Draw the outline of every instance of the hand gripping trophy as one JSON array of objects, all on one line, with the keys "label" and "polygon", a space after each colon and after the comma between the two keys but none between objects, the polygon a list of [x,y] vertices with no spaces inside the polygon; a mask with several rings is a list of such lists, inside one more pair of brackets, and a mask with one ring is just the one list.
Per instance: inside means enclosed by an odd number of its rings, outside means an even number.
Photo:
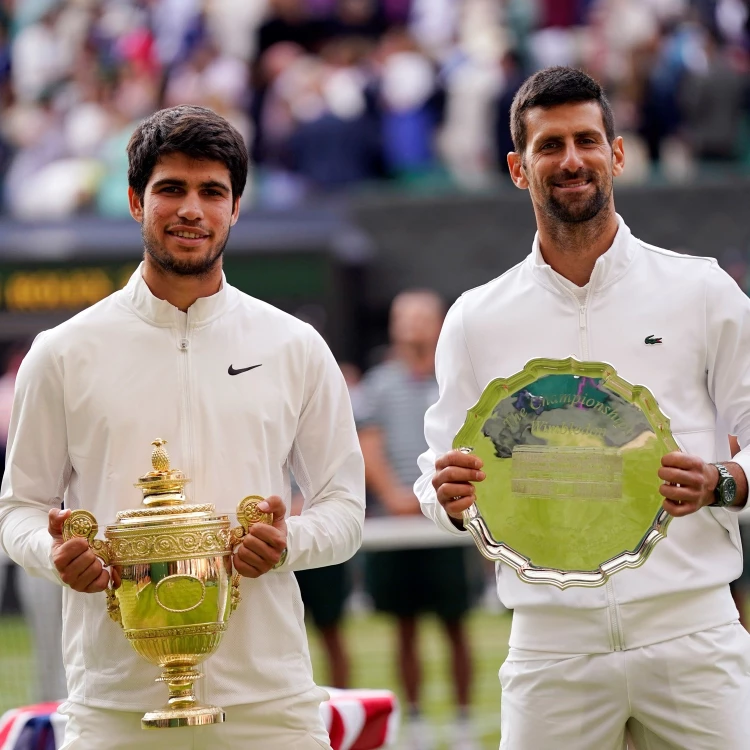
[{"label": "hand gripping trophy", "polygon": [[153,440],[152,469],[135,484],[143,493],[142,508],[118,512],[115,524],[105,527],[105,541],[95,539],[99,526],[93,515],[85,510],[74,510],[64,524],[63,535],[65,540],[77,537],[87,538],[91,549],[108,565],[112,566],[121,582],[107,590],[107,609],[111,618],[122,626],[126,637],[137,652],[148,661],[164,668],[159,680],[168,684],[169,698],[166,707],[145,713],[142,722],[143,728],[164,728],[212,724],[224,721],[224,711],[219,707],[198,704],[192,684],[203,675],[195,667],[218,648],[229,617],[240,602],[239,584],[240,576],[232,571],[232,551],[255,522],[272,522],[271,514],[259,512],[256,506],[265,499],[259,496],[247,496],[237,506],[239,526],[231,529],[228,516],[216,516],[214,504],[186,504],[182,488],[190,481],[180,470],[171,469],[164,439]]}]

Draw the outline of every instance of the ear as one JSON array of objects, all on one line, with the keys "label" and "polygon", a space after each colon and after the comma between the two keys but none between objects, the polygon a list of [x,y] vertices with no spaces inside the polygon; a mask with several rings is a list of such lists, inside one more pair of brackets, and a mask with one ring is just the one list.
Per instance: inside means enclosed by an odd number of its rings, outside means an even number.
[{"label": "ear", "polygon": [[237,197],[234,201],[234,205],[230,222],[230,226],[234,226],[238,220],[240,208],[240,197]]},{"label": "ear", "polygon": [[142,223],[143,219],[143,207],[142,202],[135,192],[133,188],[129,186],[128,189],[128,198],[130,214],[137,222]]},{"label": "ear", "polygon": [[511,178],[515,185],[520,189],[528,189],[529,185],[524,169],[522,157],[518,152],[511,152],[506,156]]},{"label": "ear", "polygon": [[618,177],[623,173],[625,165],[624,144],[622,136],[619,136],[614,139],[612,146],[613,160],[613,176]]}]

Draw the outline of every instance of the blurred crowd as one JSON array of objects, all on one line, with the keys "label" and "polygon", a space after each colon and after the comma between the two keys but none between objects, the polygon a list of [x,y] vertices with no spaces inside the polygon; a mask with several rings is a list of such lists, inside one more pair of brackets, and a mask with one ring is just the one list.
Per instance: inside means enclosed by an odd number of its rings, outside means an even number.
[{"label": "blurred crowd", "polygon": [[629,180],[657,178],[685,179],[705,168],[739,170],[750,161],[747,124],[750,59],[750,0],[0,0],[0,203],[4,212],[22,218],[47,219],[91,211],[110,216],[125,215],[126,143],[136,121],[158,108],[183,103],[208,105],[231,120],[251,144],[255,164],[249,203],[285,207],[317,194],[382,182],[483,188],[501,183],[510,142],[508,115],[513,94],[525,76],[544,65],[580,65],[604,82],[629,149]]}]

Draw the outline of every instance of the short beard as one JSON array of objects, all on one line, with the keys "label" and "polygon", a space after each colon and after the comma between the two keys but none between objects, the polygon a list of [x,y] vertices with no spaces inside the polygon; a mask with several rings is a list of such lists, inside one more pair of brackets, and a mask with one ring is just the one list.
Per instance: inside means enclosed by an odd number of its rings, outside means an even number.
[{"label": "short beard", "polygon": [[[544,205],[544,209],[547,214],[560,222],[568,224],[584,223],[594,219],[608,205],[611,194],[611,183],[609,192],[604,190],[596,183],[594,183],[595,193],[584,203],[571,210],[570,206],[561,202],[550,193]],[[576,176],[567,177],[563,179],[575,179]],[[587,175],[584,179],[590,179]]]},{"label": "short beard", "polygon": [[142,223],[141,229],[142,239],[145,251],[161,270],[167,274],[185,277],[205,277],[215,268],[216,264],[220,263],[229,238],[229,230],[221,244],[213,254],[197,260],[178,260],[170,255],[166,251],[160,252],[157,245],[149,240]]}]

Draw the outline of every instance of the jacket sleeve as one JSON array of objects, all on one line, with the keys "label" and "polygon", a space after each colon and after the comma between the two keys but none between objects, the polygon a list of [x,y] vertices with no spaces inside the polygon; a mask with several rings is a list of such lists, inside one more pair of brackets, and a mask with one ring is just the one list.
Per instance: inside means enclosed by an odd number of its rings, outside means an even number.
[{"label": "jacket sleeve", "polygon": [[37,337],[17,374],[6,455],[6,467],[0,492],[0,547],[30,574],[44,577],[57,583],[61,582],[51,559],[51,538],[48,532],[48,510],[61,506],[71,467],[68,455],[62,377],[43,334]]},{"label": "jacket sleeve", "polygon": [[[708,391],[717,409],[717,423],[725,425],[731,434],[736,435],[742,449],[732,460],[740,465],[750,481],[750,300],[731,277],[713,262],[707,275],[706,298],[706,337],[707,359],[706,365]],[[750,512],[750,502],[742,511]]]},{"label": "jacket sleeve", "polygon": [[356,432],[349,393],[339,368],[323,339],[311,329],[304,380],[304,399],[290,460],[292,471],[305,499],[301,515],[287,518],[288,537],[287,558],[281,569],[294,571],[341,563],[352,557],[361,545],[365,508],[364,464]]},{"label": "jacket sleeve", "polygon": [[425,414],[425,436],[428,448],[419,458],[418,463],[422,473],[414,486],[414,492],[419,500],[423,513],[440,527],[455,535],[468,533],[457,528],[438,501],[432,484],[436,459],[452,449],[453,439],[465,421],[467,410],[475,404],[481,394],[471,361],[463,330],[463,309],[464,301],[461,297],[449,311],[442,328],[436,351],[436,376],[439,388],[439,399]]}]

